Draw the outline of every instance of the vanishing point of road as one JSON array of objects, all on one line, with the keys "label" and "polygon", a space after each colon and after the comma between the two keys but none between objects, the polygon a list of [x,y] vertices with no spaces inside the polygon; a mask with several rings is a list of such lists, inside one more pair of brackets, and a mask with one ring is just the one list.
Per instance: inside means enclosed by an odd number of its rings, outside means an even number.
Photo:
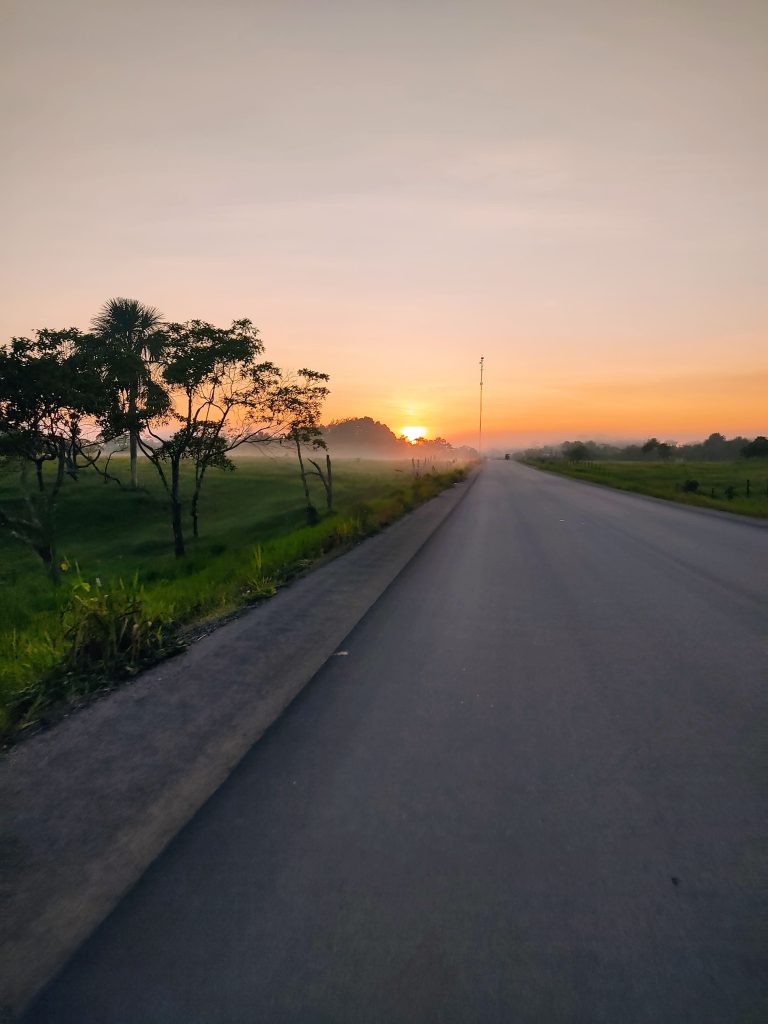
[{"label": "vanishing point of road", "polygon": [[333,657],[30,1010],[27,1022],[82,1024],[409,1024],[744,1024],[768,1020],[766,996],[764,703],[768,663],[768,528],[575,482],[507,462],[490,462],[450,518],[377,602]]}]

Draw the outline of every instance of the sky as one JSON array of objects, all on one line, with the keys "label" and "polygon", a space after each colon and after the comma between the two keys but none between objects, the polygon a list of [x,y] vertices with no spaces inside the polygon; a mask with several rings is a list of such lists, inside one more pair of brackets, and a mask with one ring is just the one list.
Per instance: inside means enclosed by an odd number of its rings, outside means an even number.
[{"label": "sky", "polygon": [[759,0],[368,0],[0,0],[0,225],[0,341],[43,327],[82,326],[110,296],[140,298],[176,321],[196,317],[222,324],[247,315],[260,328],[268,357],[289,368],[309,366],[332,375],[327,418],[369,414],[396,429],[416,423],[455,442],[477,443],[479,358],[485,356],[485,443],[505,446],[576,437],[690,439],[711,433],[768,434],[768,3]]}]

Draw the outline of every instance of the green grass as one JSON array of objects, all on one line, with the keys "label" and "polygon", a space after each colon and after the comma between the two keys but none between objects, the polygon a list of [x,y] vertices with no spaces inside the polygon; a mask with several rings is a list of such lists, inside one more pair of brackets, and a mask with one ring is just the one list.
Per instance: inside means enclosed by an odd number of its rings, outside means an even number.
[{"label": "green grass", "polygon": [[[644,494],[699,507],[718,509],[738,514],[768,518],[768,460],[758,459],[721,462],[593,462],[585,463],[571,462],[561,459],[531,459],[526,462],[536,467],[578,479],[587,480],[632,492]],[[698,481],[699,486],[696,492],[683,490],[685,481]],[[747,497],[747,483],[749,479],[751,493]]]},{"label": "green grass", "polygon": [[[353,460],[334,463],[335,512],[308,526],[299,474],[293,461],[249,458],[239,460],[234,473],[210,473],[201,500],[200,539],[193,540],[188,522],[188,555],[175,559],[165,496],[150,466],[141,465],[141,491],[124,491],[87,473],[63,488],[58,511],[58,550],[68,567],[57,589],[48,581],[38,558],[20,543],[0,533],[0,735],[31,726],[54,710],[131,674],[175,648],[191,627],[216,619],[248,603],[270,596],[277,588],[333,550],[344,548],[381,528],[462,477],[465,471],[452,469],[414,479],[409,464]],[[5,475],[0,481],[0,499],[9,508],[17,502],[15,478]],[[319,481],[313,499],[320,511],[325,505]]]}]

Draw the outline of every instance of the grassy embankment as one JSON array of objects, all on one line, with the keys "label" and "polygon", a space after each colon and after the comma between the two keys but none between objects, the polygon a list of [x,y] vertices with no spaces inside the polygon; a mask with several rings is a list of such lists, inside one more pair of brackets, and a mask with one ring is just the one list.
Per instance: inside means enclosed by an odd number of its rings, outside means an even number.
[{"label": "grassy embankment", "polygon": [[[150,467],[142,467],[142,490],[130,493],[88,474],[64,487],[59,505],[58,548],[67,569],[58,588],[49,583],[37,558],[22,544],[0,535],[0,737],[59,714],[69,703],[104,688],[177,648],[192,626],[214,620],[244,605],[269,596],[280,586],[335,549],[341,550],[373,533],[464,476],[465,470],[452,468],[415,479],[406,463],[339,461],[334,466],[335,512],[308,527],[300,480],[294,462],[255,458],[239,460],[235,473],[211,473],[201,501],[201,537],[189,542],[186,558],[174,559],[165,497]],[[7,503],[15,492],[15,481],[5,478],[0,484],[0,497]],[[317,508],[325,506],[318,483]]]},{"label": "grassy embankment", "polygon": [[[525,461],[532,466],[578,479],[587,480],[627,491],[649,495],[681,503],[763,518],[768,517],[768,459],[739,460],[723,462],[569,462],[563,459],[531,459]],[[685,490],[686,482],[698,482],[697,490]],[[751,484],[747,496],[747,480]]]}]

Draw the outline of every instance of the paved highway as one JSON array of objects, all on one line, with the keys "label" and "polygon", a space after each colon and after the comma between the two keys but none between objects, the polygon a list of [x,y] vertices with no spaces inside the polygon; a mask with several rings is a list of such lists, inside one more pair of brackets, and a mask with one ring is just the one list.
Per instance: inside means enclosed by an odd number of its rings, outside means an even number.
[{"label": "paved highway", "polygon": [[26,1022],[81,1024],[433,1024],[683,1024],[743,1024],[767,1020],[765,885],[764,692],[768,665],[768,529],[550,476],[511,463],[489,462],[461,505],[349,636],[344,645],[30,1010]]}]

